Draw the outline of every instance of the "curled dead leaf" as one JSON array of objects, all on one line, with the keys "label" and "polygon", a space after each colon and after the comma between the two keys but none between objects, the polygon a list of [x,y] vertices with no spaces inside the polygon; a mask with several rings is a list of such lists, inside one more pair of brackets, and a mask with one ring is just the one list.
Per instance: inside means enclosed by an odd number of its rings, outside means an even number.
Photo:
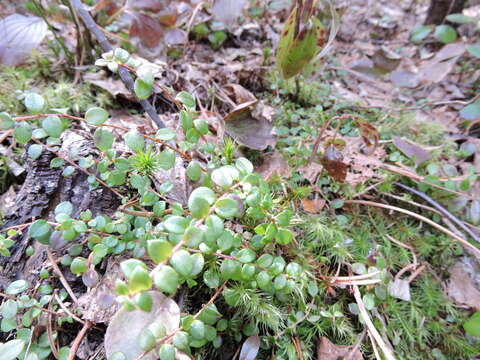
[{"label": "curled dead leaf", "polygon": [[343,162],[343,156],[342,152],[333,145],[329,145],[326,149],[324,154],[321,160],[322,165],[332,178],[339,182],[344,182],[346,178],[348,165]]}]

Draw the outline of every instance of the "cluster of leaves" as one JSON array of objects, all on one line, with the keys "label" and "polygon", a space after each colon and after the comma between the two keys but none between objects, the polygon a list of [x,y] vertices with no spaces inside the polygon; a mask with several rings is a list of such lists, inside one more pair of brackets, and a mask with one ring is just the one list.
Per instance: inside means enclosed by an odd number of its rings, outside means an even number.
[{"label": "cluster of leaves", "polygon": [[[63,167],[63,176],[71,176],[77,171],[87,172],[91,190],[103,183],[115,190],[125,200],[126,211],[117,213],[112,218],[101,215],[94,216],[88,209],[74,218],[75,209],[70,202],[62,202],[55,208],[55,223],[39,218],[28,229],[29,236],[42,244],[57,247],[70,244],[68,253],[61,260],[62,266],[69,266],[71,272],[81,277],[86,287],[95,287],[100,277],[94,268],[107,256],[128,253],[132,257],[121,263],[124,280],[117,279],[116,286],[117,299],[128,310],[138,309],[149,312],[152,308],[151,290],[160,291],[168,295],[176,293],[181,286],[193,287],[202,285],[214,289],[221,289],[225,303],[233,307],[246,306],[245,297],[241,300],[237,295],[239,291],[257,299],[258,306],[245,319],[251,328],[247,333],[256,333],[261,325],[277,329],[283,326],[283,319],[271,321],[270,312],[278,312],[271,303],[288,304],[291,293],[308,286],[310,296],[316,295],[318,289],[315,281],[300,264],[281,255],[280,249],[293,241],[294,236],[289,228],[293,213],[276,195],[260,175],[253,173],[253,165],[245,158],[233,159],[231,150],[217,149],[209,143],[202,149],[212,154],[226,154],[214,156],[205,169],[196,161],[190,161],[186,169],[187,176],[198,187],[190,194],[187,207],[164,200],[175,184],[164,183],[155,191],[150,176],[156,171],[172,170],[181,151],[194,149],[200,137],[209,131],[207,123],[202,119],[196,119],[195,100],[190,94],[182,92],[177,98],[184,107],[179,116],[186,140],[180,144],[182,150],[169,147],[159,151],[152,139],[134,130],[127,132],[122,139],[132,154],[129,158],[119,156],[114,146],[115,138],[107,126],[108,113],[99,107],[88,109],[83,120],[96,129],[93,134],[94,143],[104,156],[98,163],[90,156],[84,157],[74,154],[60,155],[61,136],[71,126],[68,117],[41,113],[47,108],[43,97],[35,93],[29,93],[24,100],[25,107],[33,115],[17,121],[5,112],[0,115],[2,129],[12,129],[15,140],[21,144],[29,144],[27,152],[35,160],[46,150],[56,154],[50,165],[54,168]],[[190,347],[199,348],[211,341],[216,348],[222,345],[221,334],[229,326],[227,321],[218,322],[221,316],[214,304],[210,304],[199,316],[183,315],[181,329],[169,338],[174,347],[183,352],[190,353]],[[174,351],[170,341],[165,342],[165,333],[159,326],[144,332],[140,341],[145,352],[164,342],[159,351],[162,359],[170,359]],[[105,54],[100,64],[117,70],[113,62],[132,65],[125,52],[118,49],[111,54]],[[153,139],[165,144],[176,137],[176,133],[168,129],[160,129]],[[2,255],[8,256],[16,232],[11,232],[1,239]],[[237,232],[230,222],[239,218],[252,232]],[[135,211],[135,205],[128,206],[129,196],[137,199],[142,211]],[[18,327],[14,319],[5,332]],[[85,248],[75,239],[87,238]],[[260,317],[255,316],[262,308],[266,309]],[[156,264],[152,271],[148,268],[150,263]]]}]

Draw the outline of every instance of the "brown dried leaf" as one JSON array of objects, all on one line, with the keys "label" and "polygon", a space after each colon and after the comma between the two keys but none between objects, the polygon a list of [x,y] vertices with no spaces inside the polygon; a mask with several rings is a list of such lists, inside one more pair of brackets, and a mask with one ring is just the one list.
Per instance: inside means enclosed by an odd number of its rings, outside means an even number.
[{"label": "brown dried leaf", "polygon": [[326,203],[326,200],[317,198],[312,200],[308,199],[303,199],[301,200],[302,206],[305,211],[309,213],[316,214],[320,213],[321,211],[324,207]]},{"label": "brown dried leaf", "polygon": [[394,136],[392,139],[394,145],[407,156],[410,158],[415,157],[415,162],[417,166],[431,159],[431,154],[427,151],[421,147],[416,144],[407,141],[398,137]]},{"label": "brown dried leaf", "polygon": [[458,42],[456,43],[448,44],[441,49],[435,56],[434,58],[426,62],[420,69],[420,76],[425,83],[432,82],[436,83],[442,81],[452,70],[460,56],[465,52],[465,44],[462,42]]},{"label": "brown dried leaf", "polygon": [[0,64],[4,64],[10,66],[16,66],[20,64],[27,58],[31,51],[40,45],[47,33],[47,25],[41,18],[34,16],[25,16],[18,14],[13,14],[0,21]]},{"label": "brown dried leaf", "polygon": [[148,48],[153,48],[159,45],[163,38],[163,30],[158,20],[156,20],[150,16],[143,13],[135,13],[134,19],[132,24],[130,28],[130,38],[139,37],[142,45]]},{"label": "brown dried leaf", "polygon": [[347,171],[348,165],[343,162],[343,156],[342,152],[332,145],[329,145],[325,151],[324,156],[320,159],[323,166],[327,171],[332,178],[339,182],[344,182],[347,176]]},{"label": "brown dried leaf", "polygon": [[378,145],[379,138],[379,134],[376,128],[367,121],[359,117],[355,117],[356,125],[359,131],[362,136],[362,138],[366,145],[370,150],[368,154],[372,154],[374,152]]},{"label": "brown dried leaf", "polygon": [[399,65],[401,61],[401,57],[399,55],[385,47],[381,47],[383,48],[378,49],[371,58],[376,68],[380,69],[384,73],[388,73],[394,71]]},{"label": "brown dried leaf", "polygon": [[279,152],[275,152],[266,155],[263,159],[262,164],[255,170],[262,175],[265,180],[268,180],[275,176],[289,178],[291,175],[291,169],[288,163]]},{"label": "brown dried leaf", "polygon": [[317,351],[317,359],[326,360],[334,360],[343,359],[348,356],[350,360],[363,360],[363,357],[359,349],[358,349],[352,354],[349,353],[353,350],[353,346],[337,345],[333,343],[326,337],[322,337],[319,344]]},{"label": "brown dried leaf", "polygon": [[249,102],[255,101],[257,100],[255,96],[248,90],[246,89],[242,86],[238,84],[228,84],[223,87],[224,90],[234,102],[238,105]]},{"label": "brown dried leaf", "polygon": [[158,17],[160,24],[161,24],[166,27],[171,28],[172,28],[176,25],[177,19],[178,14],[176,9],[168,9],[160,12]]}]

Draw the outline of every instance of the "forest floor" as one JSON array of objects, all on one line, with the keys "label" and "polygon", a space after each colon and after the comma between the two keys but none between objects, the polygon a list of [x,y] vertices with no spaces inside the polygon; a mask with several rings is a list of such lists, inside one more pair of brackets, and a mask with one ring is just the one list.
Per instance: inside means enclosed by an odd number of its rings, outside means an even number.
[{"label": "forest floor", "polygon": [[[249,159],[276,197],[272,206],[293,210],[290,228],[295,242],[275,248],[275,255],[300,263],[309,280],[286,299],[235,285],[225,287],[246,301],[240,304],[217,295],[213,286],[187,282],[173,298],[184,314],[197,312],[211,298],[228,322],[215,326],[223,345],[211,341],[206,346],[193,346],[189,359],[421,359],[475,359],[480,353],[480,327],[480,317],[471,320],[480,309],[480,132],[475,120],[480,118],[480,65],[478,59],[480,5],[466,9],[465,14],[478,20],[455,27],[455,39],[439,43],[436,28],[414,43],[411,36],[419,36],[428,5],[418,1],[378,1],[356,0],[334,2],[341,16],[340,28],[328,54],[295,79],[284,80],[275,66],[275,50],[288,14],[289,0],[253,1],[225,30],[212,19],[212,9],[202,7],[203,2],[173,2],[176,26],[151,28],[139,10],[110,5],[98,10],[96,19],[114,46],[122,46],[157,69],[152,101],[161,121],[178,135],[173,142],[179,148],[191,139],[182,129],[177,94],[183,91],[195,96],[197,116],[207,122],[209,131],[196,139],[205,147],[211,143],[215,150],[208,154],[193,148],[184,151],[207,169],[218,152],[227,165],[240,156]],[[113,285],[123,259],[143,257],[136,243],[121,250],[105,241],[113,231],[97,231],[109,251],[90,273],[72,274],[72,262],[81,256],[91,262],[95,242],[83,235],[72,244],[53,246],[53,254],[45,245],[29,241],[28,226],[39,217],[60,223],[58,205],[68,201],[84,213],[87,208],[95,214],[115,217],[128,206],[117,199],[111,188],[127,198],[127,185],[90,188],[86,176],[70,175],[67,164],[52,167],[53,154],[32,155],[34,140],[22,145],[11,130],[0,130],[0,234],[0,250],[12,239],[7,256],[0,256],[0,295],[2,299],[0,343],[28,337],[28,350],[23,349],[19,359],[67,359],[72,347],[80,360],[105,359],[104,335],[115,311]],[[45,2],[42,12],[55,32],[45,29],[45,38],[34,52],[15,66],[0,65],[0,111],[17,117],[30,114],[23,101],[30,91],[41,94],[52,111],[81,117],[93,106],[107,109],[116,140],[125,138],[123,130],[154,134],[159,130],[118,76],[96,65],[86,42],[96,43],[86,31],[80,37],[66,7]],[[185,158],[170,171],[151,175],[156,191],[163,195],[162,184],[171,182],[173,189],[165,196],[170,213],[182,215],[192,189],[198,186],[189,176]],[[76,123],[61,144],[46,142],[66,153],[74,148],[81,152],[95,142],[92,130],[83,122]],[[259,224],[249,219],[227,221],[225,227],[249,240]],[[18,4],[1,2],[0,18],[16,13],[31,14]],[[24,300],[10,285],[20,279],[33,284]],[[0,61],[22,56],[20,46],[9,55],[0,42]],[[25,301],[31,298],[43,309],[27,316]],[[99,168],[107,151],[90,151],[92,162]],[[115,152],[129,155],[129,148],[118,140]],[[165,13],[162,22],[171,22],[171,13]],[[159,228],[142,223],[147,232]],[[35,9],[35,1],[27,3],[27,10]],[[362,311],[368,311],[370,321],[364,320]],[[54,314],[68,313],[68,321]],[[9,233],[5,230],[19,229],[25,233]],[[127,31],[132,22],[138,29]],[[26,31],[20,41],[33,34]],[[102,278],[94,281],[84,274]],[[327,10],[322,21],[329,22]]]}]

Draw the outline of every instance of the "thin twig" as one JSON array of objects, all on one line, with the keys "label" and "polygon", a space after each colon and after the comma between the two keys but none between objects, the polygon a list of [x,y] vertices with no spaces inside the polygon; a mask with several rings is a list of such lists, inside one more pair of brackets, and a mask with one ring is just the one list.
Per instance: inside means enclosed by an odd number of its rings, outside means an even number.
[{"label": "thin twig", "polygon": [[354,285],[353,290],[354,296],[356,301],[361,315],[369,331],[372,335],[382,350],[387,360],[395,360],[395,357],[378,332],[371,320],[363,302],[358,286]]},{"label": "thin twig", "polygon": [[57,302],[62,309],[72,318],[76,321],[80,323],[85,324],[85,321],[84,321],[70,311],[62,301],[58,295],[59,294],[54,294],[54,297]]},{"label": "thin twig", "polygon": [[442,215],[446,217],[460,227],[476,241],[480,243],[480,237],[478,236],[460,220],[452,214],[444,207],[440,204],[424,193],[403,184],[396,182],[394,184],[420,197],[429,203],[442,213]]},{"label": "thin twig", "polygon": [[80,331],[77,335],[72,345],[68,356],[68,360],[75,360],[75,357],[79,347],[88,330],[92,327],[92,323],[90,321],[86,321],[84,325]]},{"label": "thin twig", "polygon": [[[70,0],[86,27],[94,36],[98,41],[103,51],[108,52],[113,50],[111,45],[90,14],[85,8],[80,0]],[[165,128],[165,125],[159,117],[155,109],[149,101],[145,100],[139,100],[139,102],[145,111],[159,128]],[[127,70],[119,66],[118,72],[122,81],[130,92],[135,95],[134,84],[134,80]]]},{"label": "thin twig", "polygon": [[52,254],[49,248],[46,249],[47,256],[54,270],[58,277],[59,277],[60,281],[66,290],[67,292],[75,303],[78,303],[78,299],[74,293],[73,292],[71,288],[60,269],[57,264],[57,263]]},{"label": "thin twig", "polygon": [[432,226],[451,237],[455,240],[461,243],[471,250],[475,255],[480,257],[480,250],[472,244],[457,235],[451,231],[431,220],[423,216],[399,207],[369,201],[357,200],[345,200],[345,204],[358,204],[370,206],[378,207],[399,212],[403,213],[416,218]]}]

